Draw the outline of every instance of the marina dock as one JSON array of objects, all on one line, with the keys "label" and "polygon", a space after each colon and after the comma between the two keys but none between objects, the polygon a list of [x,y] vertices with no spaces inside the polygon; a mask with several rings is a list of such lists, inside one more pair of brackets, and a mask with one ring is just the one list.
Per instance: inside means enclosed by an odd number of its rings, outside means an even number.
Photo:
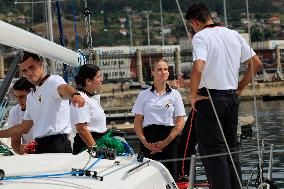
[{"label": "marina dock", "polygon": [[[122,124],[115,124],[115,122],[112,122],[112,124],[107,125],[108,129],[114,129],[118,132],[122,132],[121,133],[126,135],[129,134],[135,134],[134,129],[134,123],[126,122]],[[250,134],[253,125],[255,124],[255,118],[252,116],[248,116],[249,115],[245,116],[239,116],[239,126],[241,129],[241,133],[246,133],[247,135],[248,131]],[[186,120],[188,118],[185,118],[185,122]]]}]

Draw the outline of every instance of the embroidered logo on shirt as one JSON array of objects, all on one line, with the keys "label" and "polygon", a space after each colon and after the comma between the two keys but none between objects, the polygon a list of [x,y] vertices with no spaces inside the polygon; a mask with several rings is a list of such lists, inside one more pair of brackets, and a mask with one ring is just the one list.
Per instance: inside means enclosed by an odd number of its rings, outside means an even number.
[{"label": "embroidered logo on shirt", "polygon": [[172,100],[168,100],[166,103],[165,107],[167,108],[171,108],[170,107],[173,103],[173,101]]},{"label": "embroidered logo on shirt", "polygon": [[41,104],[42,101],[42,95],[39,95],[38,100]]},{"label": "embroidered logo on shirt", "polygon": [[167,102],[166,107],[167,108],[169,108],[170,104],[169,106],[169,102]]}]

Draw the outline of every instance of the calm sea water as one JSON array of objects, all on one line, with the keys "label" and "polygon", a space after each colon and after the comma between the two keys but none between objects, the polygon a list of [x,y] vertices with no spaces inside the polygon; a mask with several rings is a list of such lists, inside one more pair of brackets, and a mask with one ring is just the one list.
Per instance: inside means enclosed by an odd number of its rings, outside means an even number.
[{"label": "calm sea water", "polygon": [[[278,101],[264,102],[259,100],[256,102],[257,106],[258,121],[259,135],[260,140],[264,140],[265,145],[264,150],[263,157],[264,163],[263,167],[264,173],[264,177],[267,178],[268,165],[269,161],[269,156],[270,144],[274,145],[273,172],[272,178],[277,182],[277,188],[284,188],[284,101]],[[252,128],[252,136],[246,137],[242,137],[241,141],[242,151],[244,151],[240,154],[242,166],[243,180],[243,187],[247,188],[247,184],[252,172],[258,165],[257,128],[258,127],[254,126]],[[243,101],[240,105],[239,115],[254,115],[254,101]],[[204,170],[202,168],[197,170],[197,180],[205,180]],[[255,179],[257,175],[257,170],[252,176],[251,183],[248,187],[250,189],[254,188]],[[139,150],[138,140],[133,140],[129,142],[134,146],[136,151]],[[201,162],[197,162],[197,167],[202,167]],[[260,141],[261,146],[262,141]]]},{"label": "calm sea water", "polygon": [[[274,144],[273,172],[272,177],[277,183],[277,188],[284,188],[284,101],[273,101],[269,102],[257,101],[258,126],[260,139],[265,141],[265,150],[268,150],[263,154],[264,164],[264,176],[267,177],[268,166],[269,162],[269,156],[270,144]],[[252,151],[243,153],[241,155],[243,178],[243,180],[249,180],[251,172],[258,165],[257,136],[257,129],[254,125],[253,129],[253,133],[252,137],[242,138],[242,148],[244,151],[252,149]],[[241,102],[240,107],[240,114],[254,114],[254,106],[252,101],[248,101],[246,102]],[[255,179],[256,172],[253,177]],[[260,140],[260,145],[262,143]]]}]

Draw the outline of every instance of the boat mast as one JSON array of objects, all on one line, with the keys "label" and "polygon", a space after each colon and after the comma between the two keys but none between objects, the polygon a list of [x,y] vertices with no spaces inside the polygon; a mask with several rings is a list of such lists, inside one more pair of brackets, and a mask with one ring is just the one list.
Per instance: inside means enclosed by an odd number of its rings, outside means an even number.
[{"label": "boat mast", "polygon": [[148,51],[149,55],[149,64],[152,71],[151,55],[150,54],[150,35],[149,20],[149,13],[151,13],[151,11],[146,11],[146,15],[147,25],[147,33],[148,45],[148,49],[149,53]]},{"label": "boat mast", "polygon": [[160,0],[160,15],[161,19],[160,17],[161,21],[161,34],[162,46],[164,46],[164,33],[163,29],[164,31],[163,26],[163,15],[162,4],[162,0]]},{"label": "boat mast", "polygon": [[248,0],[246,0],[246,12],[248,24],[248,29],[249,41],[249,45],[251,45],[251,35],[250,24],[249,9],[248,4]]},{"label": "boat mast", "polygon": [[22,60],[23,55],[22,51],[18,51],[18,52],[14,59],[10,65],[9,69],[3,82],[0,89],[0,103],[3,102],[4,99],[8,90],[9,90],[10,85],[13,79],[18,67],[18,63]]},{"label": "boat mast", "polygon": [[133,46],[133,42],[132,29],[132,20],[131,16],[128,16],[129,22],[129,29],[130,33],[129,31],[130,35],[130,42],[131,48]]},{"label": "boat mast", "polygon": [[225,27],[228,27],[227,15],[226,6],[226,0],[223,0],[224,14],[224,21]]}]

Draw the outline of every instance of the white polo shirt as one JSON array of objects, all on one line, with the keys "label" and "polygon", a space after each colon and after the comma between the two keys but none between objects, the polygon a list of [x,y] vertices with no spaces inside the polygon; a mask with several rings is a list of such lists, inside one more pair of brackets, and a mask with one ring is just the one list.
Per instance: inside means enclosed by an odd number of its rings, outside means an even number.
[{"label": "white polo shirt", "polygon": [[25,114],[23,120],[33,120],[34,125],[33,128],[33,138],[40,138],[51,135],[62,134],[67,134],[71,132],[70,111],[69,100],[63,100],[60,96],[57,90],[58,86],[62,84],[66,84],[62,77],[57,75],[50,75],[47,79],[41,86],[37,86],[35,92],[30,92],[27,97],[27,102]]},{"label": "white polo shirt", "polygon": [[166,92],[160,95],[152,88],[141,91],[137,98],[133,107],[132,112],[135,114],[143,115],[144,117],[142,126],[145,127],[152,124],[170,126],[175,126],[176,117],[180,116],[184,116],[186,115],[182,98],[180,94],[177,90],[168,88]]},{"label": "white polo shirt", "polygon": [[215,26],[217,27],[206,28],[195,34],[192,40],[193,50],[193,61],[198,60],[202,60],[206,62],[202,73],[203,76],[200,83],[199,88],[206,87],[210,89],[226,90],[231,89],[237,89],[240,64],[244,62],[254,56],[255,52],[251,49],[242,36],[237,32],[224,27]]},{"label": "white polo shirt", "polygon": [[85,104],[84,106],[79,108],[72,105],[71,106],[71,120],[73,131],[77,133],[77,130],[75,124],[82,123],[87,123],[87,127],[90,132],[92,132],[103,133],[107,131],[106,122],[106,116],[103,109],[100,104],[100,95],[95,95],[92,97],[87,96],[85,93],[80,91],[81,96],[85,99]]},{"label": "white polo shirt", "polygon": [[[8,126],[10,127],[14,127],[16,125],[21,124],[22,121],[24,116],[25,111],[22,111],[20,105],[18,104],[13,107],[12,108],[9,112],[8,121]],[[27,144],[33,141],[33,137],[32,132],[33,134],[33,128],[27,133],[22,135],[21,139],[21,143],[23,144]]]}]

